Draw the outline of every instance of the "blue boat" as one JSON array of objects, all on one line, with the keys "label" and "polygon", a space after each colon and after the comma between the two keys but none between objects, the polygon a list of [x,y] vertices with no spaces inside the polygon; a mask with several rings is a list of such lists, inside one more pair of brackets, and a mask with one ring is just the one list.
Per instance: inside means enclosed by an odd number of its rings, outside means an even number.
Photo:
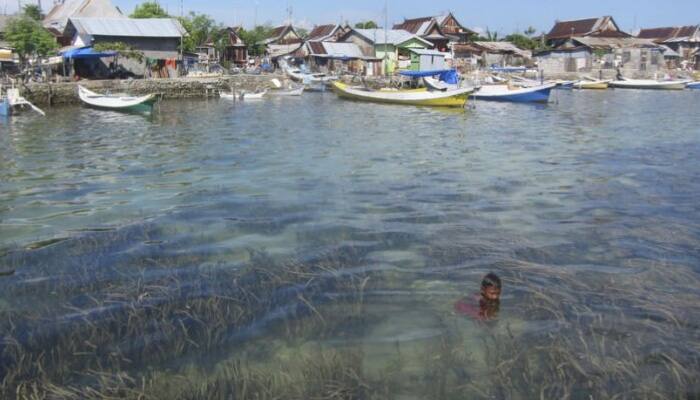
[{"label": "blue boat", "polygon": [[551,91],[557,85],[554,83],[537,86],[521,88],[512,88],[507,85],[486,85],[481,87],[478,91],[471,95],[471,97],[478,100],[508,102],[533,103],[548,103]]},{"label": "blue boat", "polygon": [[700,81],[696,82],[692,82],[687,85],[687,88],[690,89],[700,89]]}]

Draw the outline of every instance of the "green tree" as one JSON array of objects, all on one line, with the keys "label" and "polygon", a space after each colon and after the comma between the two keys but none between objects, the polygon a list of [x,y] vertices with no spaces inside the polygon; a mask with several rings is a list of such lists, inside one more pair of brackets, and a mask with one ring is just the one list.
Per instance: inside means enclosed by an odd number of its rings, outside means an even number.
[{"label": "green tree", "polygon": [[271,36],[273,29],[272,27],[267,25],[261,26],[260,25],[250,30],[241,30],[239,34],[240,38],[245,42],[248,47],[249,55],[256,56],[264,55],[265,47],[262,42]]},{"label": "green tree", "polygon": [[535,27],[529,26],[524,32],[525,36],[531,38],[535,35],[537,31]]},{"label": "green tree", "polygon": [[168,18],[170,17],[167,13],[157,2],[153,1],[147,1],[135,7],[134,12],[129,16],[132,18]]},{"label": "green tree", "polygon": [[28,4],[24,6],[23,7],[23,15],[33,20],[37,21],[41,21],[43,18],[41,9],[38,5],[32,4]]},{"label": "green tree", "polygon": [[183,40],[183,47],[184,51],[193,51],[198,46],[210,41],[220,50],[221,44],[221,40],[223,36],[223,27],[208,15],[191,12],[185,17],[178,18],[181,24],[188,34]]},{"label": "green tree", "polygon": [[370,20],[371,21],[359,22],[355,24],[355,28],[360,29],[377,29],[379,25],[375,22]]},{"label": "green tree", "polygon": [[47,31],[43,27],[40,22],[24,15],[10,20],[6,27],[5,40],[11,44],[18,56],[22,65],[26,65],[28,58],[35,56],[43,57],[55,50],[58,46],[53,36]]},{"label": "green tree", "polygon": [[303,28],[295,28],[295,30],[299,36],[303,39],[304,39],[308,38],[309,34],[309,32],[307,29]]},{"label": "green tree", "polygon": [[540,45],[539,41],[536,40],[522,34],[517,33],[505,36],[504,40],[512,43],[516,46],[522,49],[526,49],[533,50],[537,49]]}]

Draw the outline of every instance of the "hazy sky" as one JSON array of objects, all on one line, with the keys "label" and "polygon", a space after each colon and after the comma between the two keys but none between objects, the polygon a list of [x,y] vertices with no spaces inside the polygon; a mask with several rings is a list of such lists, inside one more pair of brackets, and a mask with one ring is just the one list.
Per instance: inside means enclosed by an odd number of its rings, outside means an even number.
[{"label": "hazy sky", "polygon": [[[574,19],[605,15],[612,15],[624,31],[636,28],[696,24],[700,23],[700,0],[676,0],[664,2],[647,0],[591,0],[585,1],[555,0],[509,0],[487,1],[451,0],[426,1],[422,0],[388,0],[388,19],[390,24],[407,18],[439,14],[449,10],[453,12],[462,23],[470,28],[490,29],[505,34],[523,30],[532,25],[539,31],[548,31],[556,20]],[[287,9],[292,8],[292,17],[295,23],[307,28],[317,24],[345,21],[354,22],[371,19],[383,24],[384,18],[384,0],[347,0],[343,1],[329,0],[210,0],[204,1],[182,0],[160,0],[161,5],[174,15],[179,15],[182,3],[185,12],[192,11],[203,12],[228,25],[237,24],[251,27],[257,18],[258,23],[282,24],[287,18]],[[127,14],[142,0],[111,0]],[[17,9],[18,0],[0,0],[0,4],[10,13]],[[47,10],[53,0],[43,0],[42,5]],[[32,2],[28,0],[20,0],[22,4]]]}]

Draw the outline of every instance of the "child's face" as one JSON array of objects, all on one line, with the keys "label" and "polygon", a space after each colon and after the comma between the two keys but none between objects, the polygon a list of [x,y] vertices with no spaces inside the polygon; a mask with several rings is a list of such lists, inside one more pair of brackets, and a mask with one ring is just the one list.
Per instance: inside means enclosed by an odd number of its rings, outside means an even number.
[{"label": "child's face", "polygon": [[482,288],[481,293],[484,298],[488,301],[499,301],[501,292],[501,289],[498,288],[494,286],[490,286]]}]

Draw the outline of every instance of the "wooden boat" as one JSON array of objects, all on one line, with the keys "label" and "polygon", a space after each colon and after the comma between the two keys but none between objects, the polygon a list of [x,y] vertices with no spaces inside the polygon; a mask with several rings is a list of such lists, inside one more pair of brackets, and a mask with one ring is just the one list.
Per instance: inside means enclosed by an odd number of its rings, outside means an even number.
[{"label": "wooden boat", "polygon": [[91,91],[82,86],[78,86],[80,99],[85,103],[96,108],[116,110],[137,110],[146,107],[151,107],[156,102],[157,98],[156,94],[151,94],[139,97],[124,95],[103,95]]},{"label": "wooden boat", "polygon": [[687,88],[692,89],[700,89],[700,81],[696,81],[698,82],[692,82],[687,84]]},{"label": "wooden boat", "polygon": [[577,89],[598,90],[604,90],[609,88],[609,84],[613,81],[609,80],[582,80],[575,83],[573,87]]},{"label": "wooden boat", "polygon": [[686,85],[692,81],[688,80],[665,81],[649,80],[645,80],[625,79],[611,82],[610,86],[615,88],[626,89],[638,89],[661,90],[681,90],[685,89]]},{"label": "wooden boat", "polygon": [[544,103],[548,102],[551,91],[557,84],[551,83],[533,87],[510,87],[507,85],[484,85],[470,96],[474,99],[490,101],[515,102],[531,102]]},{"label": "wooden boat", "polygon": [[472,88],[468,88],[449,91],[406,91],[400,90],[378,91],[368,90],[362,87],[351,87],[346,84],[339,82],[334,82],[332,87],[339,96],[343,98],[362,101],[381,103],[423,106],[446,107],[464,107],[468,99],[468,96],[475,90]]}]

